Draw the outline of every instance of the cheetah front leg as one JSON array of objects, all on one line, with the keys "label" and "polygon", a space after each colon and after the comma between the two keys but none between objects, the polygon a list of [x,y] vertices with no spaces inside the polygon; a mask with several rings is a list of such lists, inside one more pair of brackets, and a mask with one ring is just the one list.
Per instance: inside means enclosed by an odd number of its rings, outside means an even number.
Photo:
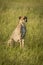
[{"label": "cheetah front leg", "polygon": [[22,48],[24,48],[24,39],[22,39]]}]

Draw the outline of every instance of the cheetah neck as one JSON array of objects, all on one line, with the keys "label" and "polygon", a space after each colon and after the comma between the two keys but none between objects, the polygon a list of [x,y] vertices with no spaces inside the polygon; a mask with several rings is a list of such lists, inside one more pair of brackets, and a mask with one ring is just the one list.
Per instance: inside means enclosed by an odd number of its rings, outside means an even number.
[{"label": "cheetah neck", "polygon": [[19,24],[24,25],[25,25],[25,22],[20,20]]}]

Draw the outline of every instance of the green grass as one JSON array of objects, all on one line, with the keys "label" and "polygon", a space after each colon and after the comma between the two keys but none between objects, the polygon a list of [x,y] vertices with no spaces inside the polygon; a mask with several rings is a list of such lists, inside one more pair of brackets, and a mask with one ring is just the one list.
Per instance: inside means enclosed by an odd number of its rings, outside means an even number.
[{"label": "green grass", "polygon": [[[43,65],[43,0],[24,0],[26,1],[22,0],[0,0],[0,65]],[[20,49],[18,44],[14,45],[16,46],[11,47],[7,47],[6,43],[7,44],[6,42],[9,38],[13,31],[17,25],[19,21],[18,17],[19,19],[19,16],[27,16],[28,22],[26,24],[27,32],[25,38],[25,45],[24,49]]]}]

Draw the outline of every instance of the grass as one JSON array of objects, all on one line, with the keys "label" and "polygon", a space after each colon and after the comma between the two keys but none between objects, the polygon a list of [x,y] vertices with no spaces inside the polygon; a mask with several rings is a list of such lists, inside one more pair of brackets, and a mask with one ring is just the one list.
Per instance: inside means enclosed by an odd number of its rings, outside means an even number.
[{"label": "grass", "polygon": [[[22,0],[21,1],[19,0],[0,0],[0,65],[43,65],[43,0],[24,0],[26,1]],[[19,46],[20,45],[16,45],[12,47],[7,47],[6,43],[7,44],[6,42],[9,38],[12,33],[12,32],[15,28],[17,25],[19,21],[18,17],[19,19],[19,16],[27,16],[28,20],[28,22],[26,24],[27,32],[25,38],[25,45],[24,49],[20,49]]]}]

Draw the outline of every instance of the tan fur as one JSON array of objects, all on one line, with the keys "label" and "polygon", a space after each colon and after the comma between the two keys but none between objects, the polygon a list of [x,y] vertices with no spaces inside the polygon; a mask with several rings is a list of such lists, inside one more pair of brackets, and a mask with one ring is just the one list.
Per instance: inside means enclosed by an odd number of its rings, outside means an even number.
[{"label": "tan fur", "polygon": [[12,43],[13,41],[21,43],[20,44],[20,48],[23,47],[24,47],[24,39],[21,38],[21,26],[25,27],[25,20],[23,18],[25,17],[21,17],[21,20],[20,18],[19,23],[16,28],[13,32],[12,35],[11,35],[9,40],[8,41],[8,45],[12,45]]}]

